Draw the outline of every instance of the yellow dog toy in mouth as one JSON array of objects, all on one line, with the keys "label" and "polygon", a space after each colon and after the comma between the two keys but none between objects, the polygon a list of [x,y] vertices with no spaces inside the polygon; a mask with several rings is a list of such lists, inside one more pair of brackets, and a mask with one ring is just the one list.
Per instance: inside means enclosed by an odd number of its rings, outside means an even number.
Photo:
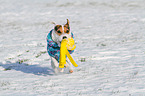
[{"label": "yellow dog toy in mouth", "polygon": [[75,43],[73,38],[71,37],[72,38],[64,39],[62,40],[60,50],[60,57],[59,64],[59,68],[64,68],[64,64],[66,64],[66,56],[67,56],[72,64],[76,67],[78,66],[73,59],[68,51],[69,50],[74,50],[76,47]]}]

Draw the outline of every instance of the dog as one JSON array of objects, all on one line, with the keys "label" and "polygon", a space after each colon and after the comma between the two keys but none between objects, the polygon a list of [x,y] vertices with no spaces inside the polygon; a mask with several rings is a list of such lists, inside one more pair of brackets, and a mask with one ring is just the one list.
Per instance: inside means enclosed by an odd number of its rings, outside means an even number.
[{"label": "dog", "polygon": [[[54,28],[48,33],[47,38],[47,51],[49,55],[51,58],[51,65],[55,73],[64,72],[64,69],[60,68],[59,69],[59,65],[60,49],[61,41],[64,39],[70,38],[70,37],[74,38],[73,35],[73,34],[70,30],[69,21],[67,18],[67,23],[64,25],[57,25],[55,24]],[[65,59],[68,61],[66,61],[67,63],[63,66],[67,68],[68,67],[70,73],[74,72],[73,71],[72,63],[71,65],[69,61],[68,60],[68,59]],[[71,51],[73,50],[68,50],[71,55],[74,51],[75,50]]]}]

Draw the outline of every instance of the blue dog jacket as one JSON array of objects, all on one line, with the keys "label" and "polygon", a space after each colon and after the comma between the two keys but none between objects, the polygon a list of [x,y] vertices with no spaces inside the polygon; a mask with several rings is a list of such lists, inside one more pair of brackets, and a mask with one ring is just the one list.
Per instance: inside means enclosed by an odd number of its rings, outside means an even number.
[{"label": "blue dog jacket", "polygon": [[[53,29],[48,33],[47,38],[47,51],[50,56],[55,58],[58,62],[59,64],[60,52],[60,48],[57,43],[53,41],[51,35],[53,31]],[[68,50],[71,55],[74,51],[75,50]],[[71,33],[71,37],[73,38],[73,33]]]}]

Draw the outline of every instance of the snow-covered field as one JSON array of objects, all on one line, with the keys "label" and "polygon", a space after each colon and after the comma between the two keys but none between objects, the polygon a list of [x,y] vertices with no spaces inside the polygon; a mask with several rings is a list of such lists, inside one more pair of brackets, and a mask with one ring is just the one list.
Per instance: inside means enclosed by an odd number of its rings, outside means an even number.
[{"label": "snow-covered field", "polygon": [[[0,0],[0,96],[145,96],[145,5],[145,0]],[[74,68],[74,73],[70,74],[69,75],[66,69],[65,73],[56,75],[51,68],[50,59],[46,51],[46,38],[47,34],[54,26],[51,22],[55,22],[58,24],[65,24],[67,17],[70,21],[71,30],[74,34],[77,47],[73,55],[72,55],[79,66],[80,67]]]}]

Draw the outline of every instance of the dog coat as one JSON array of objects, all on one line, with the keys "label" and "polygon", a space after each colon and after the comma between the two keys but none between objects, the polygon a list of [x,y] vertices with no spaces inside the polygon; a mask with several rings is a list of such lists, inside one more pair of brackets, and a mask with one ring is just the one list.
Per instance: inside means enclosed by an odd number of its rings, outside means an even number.
[{"label": "dog coat", "polygon": [[[53,41],[51,36],[53,35],[51,35],[53,31],[53,29],[48,33],[47,38],[47,51],[50,56],[55,58],[58,62],[59,64],[60,52],[60,48],[57,43]],[[71,55],[74,51],[75,50],[68,50]],[[71,33],[71,37],[73,38],[73,33]]]}]

